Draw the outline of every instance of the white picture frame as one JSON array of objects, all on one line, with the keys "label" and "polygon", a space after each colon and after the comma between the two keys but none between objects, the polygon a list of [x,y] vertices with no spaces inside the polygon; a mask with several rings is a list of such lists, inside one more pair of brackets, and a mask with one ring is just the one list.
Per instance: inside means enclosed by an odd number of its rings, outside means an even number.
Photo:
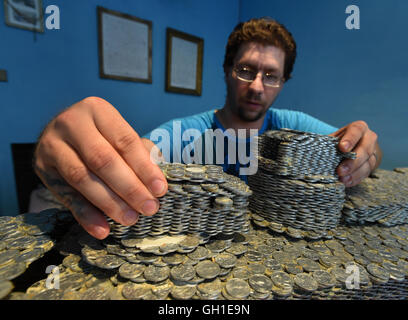
[{"label": "white picture frame", "polygon": [[44,20],[43,11],[42,0],[4,0],[5,23],[9,26],[42,33],[44,32]]}]

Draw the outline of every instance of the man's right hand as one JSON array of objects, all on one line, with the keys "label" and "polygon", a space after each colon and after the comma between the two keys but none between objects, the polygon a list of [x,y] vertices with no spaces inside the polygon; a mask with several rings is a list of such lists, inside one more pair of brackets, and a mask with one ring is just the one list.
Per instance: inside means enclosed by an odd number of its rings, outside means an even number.
[{"label": "man's right hand", "polygon": [[60,114],[48,124],[39,140],[35,151],[34,164],[35,171],[43,182],[64,205],[70,209],[76,219],[88,233],[99,239],[107,237],[109,233],[109,226],[103,214],[124,225],[131,225],[137,222],[139,214],[150,215],[156,213],[160,205],[156,198],[164,195],[167,191],[167,182],[159,167],[150,160],[150,149],[155,146],[151,141],[141,138],[123,118],[111,104],[101,98],[89,97],[75,104]]}]

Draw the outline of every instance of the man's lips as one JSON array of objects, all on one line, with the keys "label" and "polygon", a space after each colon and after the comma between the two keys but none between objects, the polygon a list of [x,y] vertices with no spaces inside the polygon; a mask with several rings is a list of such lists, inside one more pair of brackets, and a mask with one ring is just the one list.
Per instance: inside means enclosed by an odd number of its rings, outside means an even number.
[{"label": "man's lips", "polygon": [[246,103],[251,109],[258,109],[263,106],[262,105],[262,104],[256,101],[253,101],[247,100]]}]

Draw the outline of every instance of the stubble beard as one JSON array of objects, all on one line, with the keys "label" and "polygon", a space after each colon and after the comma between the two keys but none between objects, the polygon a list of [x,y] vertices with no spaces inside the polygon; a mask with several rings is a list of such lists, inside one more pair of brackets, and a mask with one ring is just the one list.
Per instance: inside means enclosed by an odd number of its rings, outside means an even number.
[{"label": "stubble beard", "polygon": [[237,110],[238,116],[242,121],[249,122],[254,122],[258,120],[263,117],[265,113],[264,111],[260,111],[255,114],[246,112],[244,109],[239,106],[238,106]]}]

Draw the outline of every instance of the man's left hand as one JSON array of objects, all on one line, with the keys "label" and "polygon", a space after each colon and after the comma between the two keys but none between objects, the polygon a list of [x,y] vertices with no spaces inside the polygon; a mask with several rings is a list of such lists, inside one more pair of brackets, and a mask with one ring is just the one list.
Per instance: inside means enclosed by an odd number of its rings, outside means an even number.
[{"label": "man's left hand", "polygon": [[341,162],[337,169],[337,173],[340,181],[344,183],[346,187],[351,187],[359,184],[362,180],[370,175],[370,173],[380,165],[382,157],[382,152],[378,145],[376,133],[369,129],[368,125],[363,121],[355,121],[333,133],[329,135],[332,136],[339,137],[339,149],[343,152],[354,152],[358,155],[356,159],[346,159]]}]

